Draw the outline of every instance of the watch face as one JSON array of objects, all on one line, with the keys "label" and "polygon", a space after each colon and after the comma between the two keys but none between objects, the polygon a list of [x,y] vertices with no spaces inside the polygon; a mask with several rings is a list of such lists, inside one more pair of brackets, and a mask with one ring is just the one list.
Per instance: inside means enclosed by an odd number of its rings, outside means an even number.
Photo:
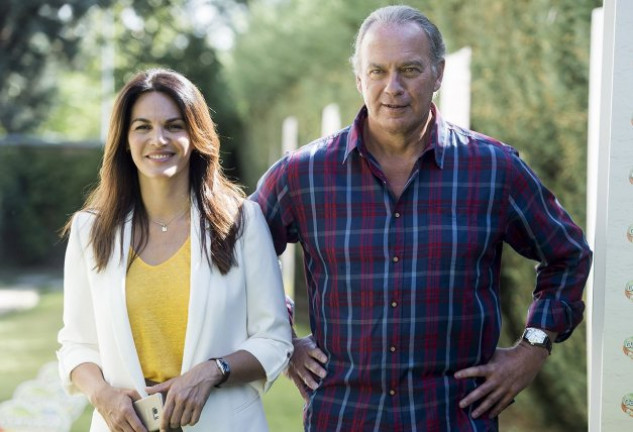
[{"label": "watch face", "polygon": [[536,343],[540,344],[544,342],[547,335],[546,333],[540,330],[532,328],[528,328],[530,329],[527,329],[526,338],[532,343]]}]

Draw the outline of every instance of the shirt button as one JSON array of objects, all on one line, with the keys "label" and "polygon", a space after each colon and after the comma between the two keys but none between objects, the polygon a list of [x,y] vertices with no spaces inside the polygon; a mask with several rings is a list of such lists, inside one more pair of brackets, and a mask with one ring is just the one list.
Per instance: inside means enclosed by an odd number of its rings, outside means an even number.
[{"label": "shirt button", "polygon": [[389,391],[389,393],[392,397],[393,396],[396,394],[396,391],[392,389]]},{"label": "shirt button", "polygon": [[392,259],[393,262],[395,263],[399,262],[399,258],[398,256],[394,256]]},{"label": "shirt button", "polygon": [[395,218],[399,218],[400,217],[400,213],[399,212],[395,212],[394,215]]},{"label": "shirt button", "polygon": [[393,308],[397,307],[398,305],[399,304],[395,301],[392,301],[391,306]]},{"label": "shirt button", "polygon": [[391,346],[390,349],[390,350],[392,353],[396,351],[396,347],[395,346]]}]

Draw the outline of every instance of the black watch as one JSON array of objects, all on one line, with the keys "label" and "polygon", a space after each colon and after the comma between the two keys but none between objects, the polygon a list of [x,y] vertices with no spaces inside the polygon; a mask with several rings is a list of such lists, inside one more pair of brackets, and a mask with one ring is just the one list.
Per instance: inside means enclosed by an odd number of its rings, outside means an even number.
[{"label": "black watch", "polygon": [[222,377],[220,381],[215,385],[216,388],[220,388],[222,384],[223,384],[228,380],[231,373],[231,370],[229,364],[222,358],[214,358],[216,359],[212,359],[216,364],[222,375]]},{"label": "black watch", "polygon": [[551,354],[552,346],[552,342],[546,332],[537,328],[529,327],[525,329],[523,334],[522,339],[531,345],[544,348],[548,351],[548,354]]}]

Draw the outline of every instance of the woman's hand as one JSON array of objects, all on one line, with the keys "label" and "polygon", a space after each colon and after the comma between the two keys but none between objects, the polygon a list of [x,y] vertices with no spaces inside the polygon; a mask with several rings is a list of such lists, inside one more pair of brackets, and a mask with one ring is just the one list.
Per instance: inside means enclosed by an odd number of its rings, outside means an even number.
[{"label": "woman's hand", "polygon": [[134,390],[117,388],[110,385],[104,379],[100,367],[94,363],[87,362],[79,365],[71,372],[71,381],[87,396],[91,403],[104,419],[110,431],[117,432],[148,432],[138,417],[133,406],[133,401],[138,400],[141,396]]},{"label": "woman's hand", "polygon": [[161,393],[166,394],[162,421],[161,430],[172,429],[187,425],[194,425],[199,421],[202,410],[215,384],[220,382],[221,374],[214,361],[207,361],[195,366],[191,370],[180,376],[148,388],[148,394]]},{"label": "woman's hand", "polygon": [[110,431],[119,432],[148,432],[138,417],[133,406],[133,401],[141,398],[135,390],[123,389],[113,387],[106,383],[98,389],[93,392],[90,401],[104,419],[107,424]]}]

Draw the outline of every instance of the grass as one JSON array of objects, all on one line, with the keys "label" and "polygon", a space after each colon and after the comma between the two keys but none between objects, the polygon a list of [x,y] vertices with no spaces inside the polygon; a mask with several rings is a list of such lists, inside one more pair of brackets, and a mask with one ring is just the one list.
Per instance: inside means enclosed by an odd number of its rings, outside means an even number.
[{"label": "grass", "polygon": [[39,304],[31,310],[6,314],[0,317],[0,371],[0,401],[11,399],[14,389],[19,383],[36,378],[39,369],[46,363],[56,360],[55,352],[57,348],[56,333],[61,326],[62,296],[60,292],[42,292]]},{"label": "grass", "polygon": [[[36,378],[39,369],[46,363],[56,360],[55,351],[58,347],[55,336],[62,324],[62,292],[50,290],[41,292],[40,302],[36,307],[28,311],[16,312],[0,316],[0,378],[0,402],[11,399],[15,388],[22,382]],[[271,431],[282,432],[302,431],[302,415],[303,403],[299,393],[290,380],[282,375],[264,397],[264,404],[269,425]],[[88,431],[93,408],[88,405],[83,414],[75,421],[71,432],[83,432]]]}]

